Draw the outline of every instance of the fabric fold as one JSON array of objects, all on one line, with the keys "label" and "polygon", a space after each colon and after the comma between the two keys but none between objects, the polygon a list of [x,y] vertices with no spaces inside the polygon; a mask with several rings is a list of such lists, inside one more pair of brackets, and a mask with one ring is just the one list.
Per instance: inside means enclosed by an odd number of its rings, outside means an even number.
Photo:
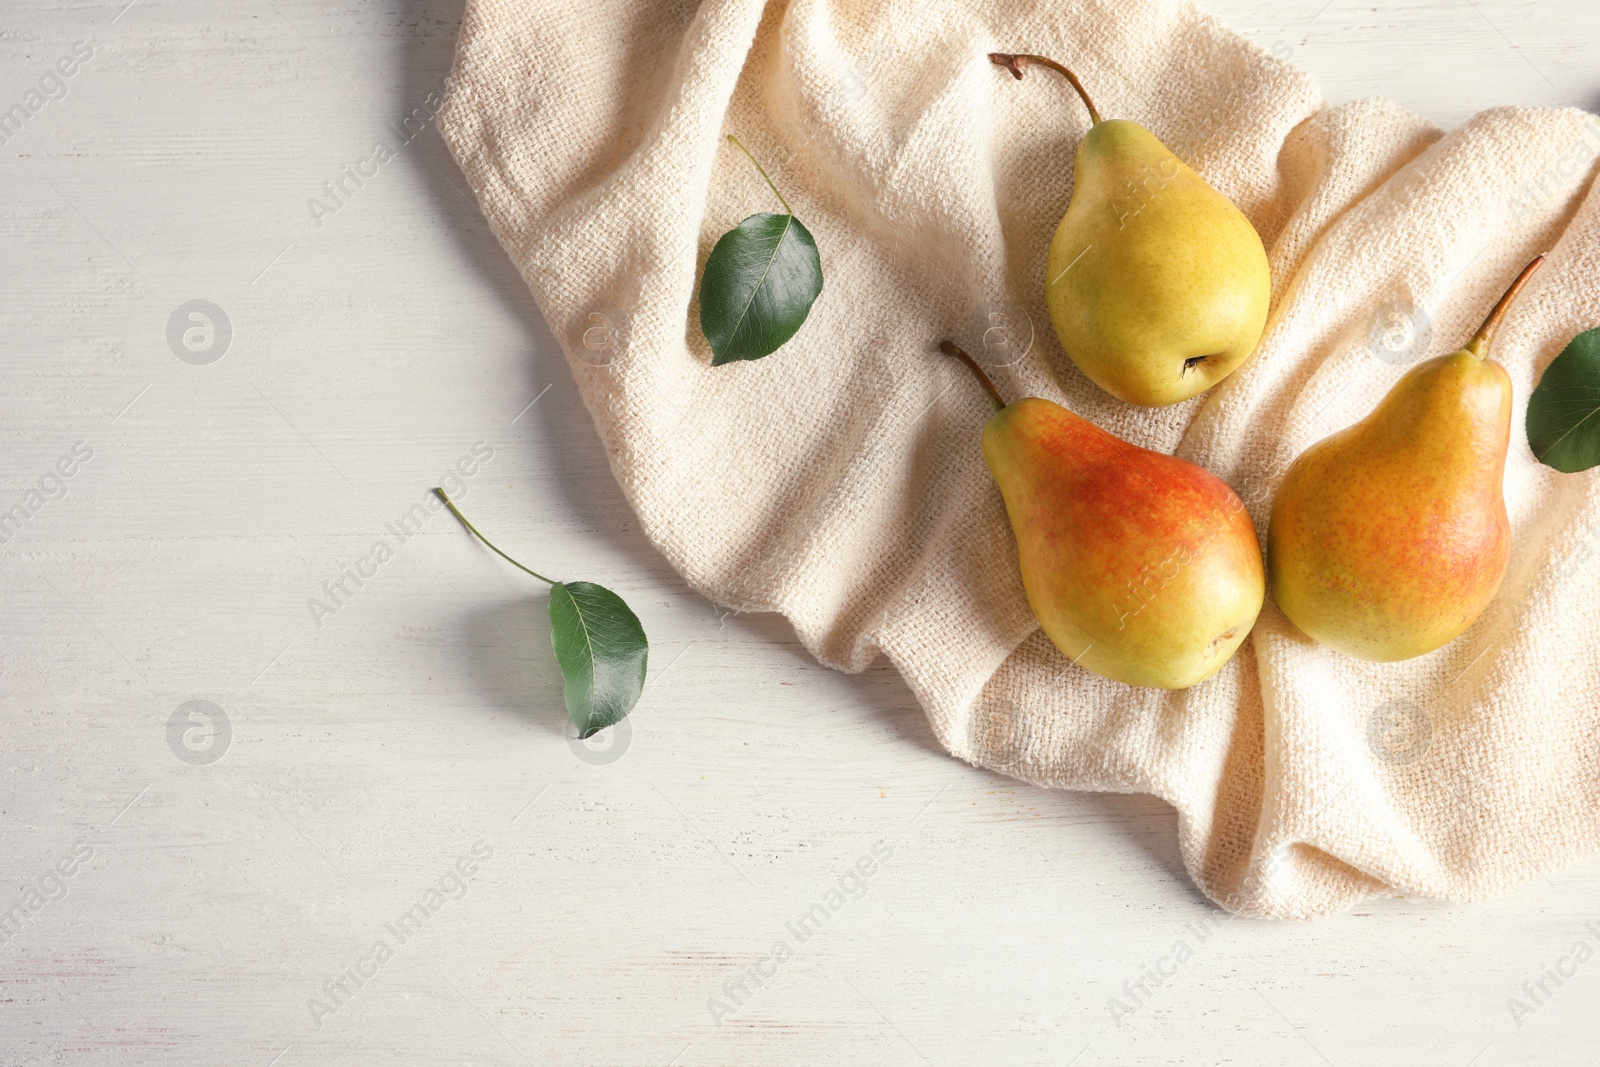
[{"label": "fabric fold", "polygon": [[[1178,0],[1058,4],[1000,0],[976,11],[934,1],[708,0],[469,0],[441,129],[493,228],[559,339],[622,487],[649,537],[693,588],[725,606],[782,613],[821,662],[854,672],[884,654],[921,701],[937,739],[955,756],[1046,788],[1154,793],[1178,809],[1182,861],[1200,889],[1229,911],[1285,919],[1329,914],[1379,892],[1449,900],[1492,894],[1600,846],[1600,658],[1591,649],[1600,603],[1585,591],[1600,574],[1600,492],[1593,477],[1558,475],[1532,460],[1521,427],[1536,376],[1575,333],[1600,323],[1600,214],[1591,191],[1600,151],[1600,119],[1572,109],[1498,108],[1447,134],[1381,98],[1325,109],[1313,80]],[[1410,363],[1457,348],[1520,265],[1546,248],[1554,254],[1502,328],[1496,351],[1516,385],[1516,415],[1506,486],[1514,543],[1511,571],[1492,609],[1455,643],[1398,665],[1358,663],[1307,641],[1269,603],[1248,642],[1218,676],[1186,692],[1135,690],[1072,667],[1038,630],[1022,592],[1013,537],[977,445],[988,402],[933,346],[950,336],[985,360],[1004,393],[1050,397],[1126,439],[1204,464],[1238,490],[1263,536],[1277,482],[1299,451],[1366,414]],[[1270,253],[1274,307],[1256,355],[1210,394],[1167,409],[1130,408],[1098,390],[1063,355],[1043,305],[1046,246],[1071,194],[1073,155],[1088,118],[1066,86],[1039,73],[1018,83],[985,59],[990,50],[1048,53],[1073,66],[1107,116],[1139,120],[1248,214]],[[715,368],[698,326],[697,278],[716,238],[748,214],[774,209],[769,190],[723,134],[736,133],[766,167],[822,250],[824,291],[798,335],[771,358]]]}]

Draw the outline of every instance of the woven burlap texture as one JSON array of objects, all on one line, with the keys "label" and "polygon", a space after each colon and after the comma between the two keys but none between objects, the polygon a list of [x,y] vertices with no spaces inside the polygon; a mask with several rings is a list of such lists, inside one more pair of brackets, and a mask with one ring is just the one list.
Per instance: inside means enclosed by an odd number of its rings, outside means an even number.
[{"label": "woven burlap texture", "polygon": [[[885,655],[917,695],[940,742],[955,756],[1043,787],[1156,794],[1178,809],[1181,857],[1200,890],[1228,910],[1267,917],[1322,916],[1374,894],[1457,900],[1489,895],[1595,849],[1600,833],[1599,493],[1595,476],[1557,474],[1533,461],[1521,426],[1532,383],[1571,337],[1600,321],[1600,212],[1592,195],[1600,121],[1577,110],[1498,108],[1447,134],[1382,98],[1325,108],[1314,80],[1185,3],[908,0],[470,0],[440,127],[492,226],[561,343],[620,483],[648,535],[692,587],[725,606],[782,613],[820,662],[852,672]],[[1075,668],[1038,631],[1020,585],[1014,540],[977,444],[990,406],[963,369],[934,351],[949,336],[985,358],[1006,395],[1051,397],[1121,437],[1201,463],[1236,488],[1264,536],[1276,485],[1299,451],[1368,413],[1410,362],[1459,348],[1518,269],[1541,250],[1554,253],[1502,325],[1496,348],[1515,385],[1515,425],[1504,488],[1514,530],[1513,561],[1498,600],[1465,635],[1438,652],[1396,665],[1357,662],[1306,640],[1268,603],[1250,639],[1219,675],[1186,692],[1133,689]],[[1067,84],[1039,69],[1019,83],[984,57],[994,49],[1046,53],[1074,67],[1106,116],[1138,120],[1248,214],[1270,251],[1274,309],[1255,357],[1211,393],[1166,410],[1128,407],[1098,390],[1063,356],[1042,298],[1048,241],[1071,193],[1073,152],[1089,121]],[[820,246],[826,287],[799,334],[769,359],[714,368],[698,323],[698,275],[716,239],[749,213],[780,209],[751,165],[723,139],[731,131],[761,160]]]}]

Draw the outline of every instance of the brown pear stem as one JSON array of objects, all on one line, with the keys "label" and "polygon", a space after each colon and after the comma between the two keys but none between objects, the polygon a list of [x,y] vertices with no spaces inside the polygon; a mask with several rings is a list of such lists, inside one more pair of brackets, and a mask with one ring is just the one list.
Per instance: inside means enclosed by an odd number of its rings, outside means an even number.
[{"label": "brown pear stem", "polygon": [[989,396],[997,411],[1004,409],[1006,405],[998,390],[990,378],[969,354],[951,341],[945,340],[939,344],[940,351],[959,360],[974,374]]},{"label": "brown pear stem", "polygon": [[447,508],[471,533],[487,547],[517,568],[550,585],[558,584],[557,582],[531,570],[502,551],[485,537],[462,513],[441,487],[432,490],[442,501]]},{"label": "brown pear stem", "polygon": [[1034,65],[1045,66],[1063,75],[1074,88],[1088,110],[1093,124],[1098,125],[1102,120],[1094,104],[1081,82],[1073,72],[1059,63],[1047,57],[1030,54],[1010,54],[997,52],[988,54],[992,62],[1009,70],[1017,80],[1021,80],[1025,66]]},{"label": "brown pear stem", "polygon": [[1527,264],[1490,312],[1477,332],[1464,348],[1480,358],[1487,358],[1489,344],[1501,321],[1516,297],[1531,277],[1543,263],[1547,254],[1540,254]]}]

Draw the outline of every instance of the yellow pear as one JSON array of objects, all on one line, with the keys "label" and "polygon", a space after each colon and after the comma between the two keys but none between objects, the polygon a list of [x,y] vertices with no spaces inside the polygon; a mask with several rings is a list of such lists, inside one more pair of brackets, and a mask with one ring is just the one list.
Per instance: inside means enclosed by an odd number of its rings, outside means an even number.
[{"label": "yellow pear", "polygon": [[1143,125],[1127,120],[1103,120],[1073,72],[1046,57],[995,53],[989,57],[1021,79],[1026,65],[1044,65],[1066,76],[1087,106],[1093,124],[1076,149],[1072,198],[1049,246],[1045,302],[1065,354],[1097,385],[1128,403],[1151,406],[1169,405],[1199,394],[1230,374],[1251,355],[1265,326],[1270,296],[1269,267],[1261,239],[1243,213],[1177,157]]},{"label": "yellow pear", "polygon": [[988,377],[965,352],[947,340],[940,348],[961,361],[979,378],[998,410],[982,431],[982,452],[1003,497],[1016,540],[1023,586],[1036,619],[1055,646],[1072,661],[1100,675],[1132,685],[1172,689],[1192,687],[1218,671],[1247,637],[1264,601],[1265,581],[1258,539],[1246,508],[1229,486],[1197,465],[1123,441],[1048,399],[1028,397],[1006,405]]},{"label": "yellow pear", "polygon": [[1463,632],[1489,604],[1502,582],[1512,542],[1502,487],[1512,416],[1512,384],[1504,368],[1487,358],[1490,341],[1506,309],[1545,257],[1540,256],[1525,268],[1463,350],[1421,363],[1409,370],[1365,419],[1311,446],[1289,467],[1274,502],[1268,536],[1268,561],[1272,595],[1279,609],[1307,636],[1356,658],[1384,662],[1408,659],[1439,649]]}]

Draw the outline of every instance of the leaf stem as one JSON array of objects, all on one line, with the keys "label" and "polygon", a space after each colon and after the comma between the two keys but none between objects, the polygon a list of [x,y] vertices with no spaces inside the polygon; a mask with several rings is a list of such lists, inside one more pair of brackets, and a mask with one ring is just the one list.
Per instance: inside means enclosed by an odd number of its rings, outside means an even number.
[{"label": "leaf stem", "polygon": [[784,208],[786,213],[792,216],[793,212],[789,205],[761,165],[749,151],[734,135],[728,134],[726,139],[742,151],[756,168]]},{"label": "leaf stem", "polygon": [[995,52],[988,55],[992,62],[1009,70],[1017,80],[1022,80],[1024,67],[1031,65],[1040,65],[1056,71],[1065,77],[1076,91],[1088,110],[1093,124],[1098,125],[1102,120],[1094,104],[1081,82],[1073,72],[1061,64],[1044,56],[1028,54],[1011,54]]},{"label": "leaf stem", "polygon": [[1464,348],[1480,358],[1487,358],[1488,346],[1502,319],[1518,294],[1545,259],[1547,254],[1543,253],[1533,259],[1521,272],[1490,312],[1477,332]]},{"label": "leaf stem", "polygon": [[1003,410],[1006,404],[990,378],[967,352],[951,341],[945,340],[939,344],[940,351],[960,361],[974,374],[989,396],[997,411]]},{"label": "leaf stem", "polygon": [[516,567],[551,586],[559,583],[534,571],[512,558],[489,541],[461,512],[442,488],[436,487],[432,490],[438,496],[453,515],[474,535],[486,546]]}]

